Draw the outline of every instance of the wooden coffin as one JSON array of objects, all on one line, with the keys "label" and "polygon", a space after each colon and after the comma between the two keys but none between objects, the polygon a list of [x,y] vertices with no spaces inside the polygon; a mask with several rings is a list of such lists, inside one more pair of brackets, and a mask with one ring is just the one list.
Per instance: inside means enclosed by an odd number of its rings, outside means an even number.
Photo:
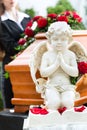
[{"label": "wooden coffin", "polygon": [[[12,88],[14,96],[11,101],[14,106],[15,112],[25,112],[29,109],[29,105],[33,104],[37,105],[35,104],[41,104],[43,103],[43,99],[41,98],[40,94],[37,93],[35,89],[35,86],[32,80],[30,73],[30,71],[28,63],[30,56],[30,54],[37,44],[38,44],[42,41],[45,41],[46,39],[45,34],[38,34],[37,36],[36,34],[36,39],[34,43],[32,44],[25,50],[14,60],[5,66],[6,71],[8,71],[9,72],[12,85]],[[74,40],[76,40],[82,43],[85,47],[87,50],[87,33],[86,29],[85,31],[83,30],[79,30],[81,31],[75,31],[73,35]],[[79,101],[77,101],[76,105],[78,104],[79,106]],[[87,103],[87,98],[86,101]]]}]

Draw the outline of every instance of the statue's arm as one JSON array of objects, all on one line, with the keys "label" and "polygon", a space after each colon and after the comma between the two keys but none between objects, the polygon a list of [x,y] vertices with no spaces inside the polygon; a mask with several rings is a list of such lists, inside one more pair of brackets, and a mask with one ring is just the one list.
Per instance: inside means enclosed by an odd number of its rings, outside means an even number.
[{"label": "statue's arm", "polygon": [[[70,63],[68,65],[63,58],[62,54],[61,56],[60,54],[60,65],[63,70],[69,75],[73,77],[77,77],[78,75],[78,69],[75,55],[73,54],[71,54],[69,55],[70,59]],[[67,57],[68,59],[68,56]]]},{"label": "statue's arm", "polygon": [[[40,73],[42,77],[48,77],[54,73],[58,68],[59,66],[59,61],[57,56],[56,60],[51,64],[49,64],[49,59],[50,55],[46,55],[48,54],[44,55],[43,55],[40,68]],[[51,58],[52,58],[52,57],[51,56]]]}]

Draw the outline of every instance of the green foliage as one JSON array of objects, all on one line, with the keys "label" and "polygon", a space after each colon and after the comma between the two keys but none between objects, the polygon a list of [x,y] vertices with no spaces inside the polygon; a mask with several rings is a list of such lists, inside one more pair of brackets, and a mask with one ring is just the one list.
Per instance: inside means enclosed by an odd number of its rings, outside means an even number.
[{"label": "green foliage", "polygon": [[[56,7],[49,7],[47,8],[47,12],[48,14],[52,13],[61,14],[62,12],[69,11],[75,11],[75,10],[72,6],[68,0],[59,0],[55,6]],[[80,23],[75,22],[77,23],[74,22],[73,24],[73,20],[71,21],[69,22],[71,23],[69,23],[72,29],[77,30],[85,30],[86,28],[82,22]]]},{"label": "green foliage", "polygon": [[9,74],[10,73],[6,72],[5,71],[4,76],[7,80],[9,78]]},{"label": "green foliage", "polygon": [[75,10],[72,6],[68,0],[59,0],[55,6],[56,7],[48,7],[47,9],[47,13],[53,13],[60,14],[60,13],[65,11],[68,10],[75,11]]},{"label": "green foliage", "polygon": [[74,30],[86,30],[86,28],[82,22],[80,23],[76,23],[75,25],[75,23],[71,25],[71,28]]},{"label": "green foliage", "polygon": [[33,8],[29,9],[26,9],[24,12],[29,15],[30,15],[32,19],[35,15],[35,12]]},{"label": "green foliage", "polygon": [[[16,48],[15,46],[15,50],[20,51],[24,50],[32,43],[33,43],[35,39],[33,38],[28,38],[27,40],[27,44],[17,46]],[[8,75],[8,73],[4,73],[6,74],[3,76],[7,77]]]},{"label": "green foliage", "polygon": [[75,85],[78,79],[78,77],[70,77],[71,84]]}]

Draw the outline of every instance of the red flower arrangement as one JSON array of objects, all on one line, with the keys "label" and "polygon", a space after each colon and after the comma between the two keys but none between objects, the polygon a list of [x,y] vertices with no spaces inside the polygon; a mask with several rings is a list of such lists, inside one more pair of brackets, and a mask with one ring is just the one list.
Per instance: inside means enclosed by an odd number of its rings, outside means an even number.
[{"label": "red flower arrangement", "polygon": [[38,28],[43,28],[47,26],[48,22],[46,18],[41,18],[37,20],[37,24]]},{"label": "red flower arrangement", "polygon": [[34,32],[28,25],[25,29],[24,34],[28,36],[29,37],[33,37],[34,36]]},{"label": "red flower arrangement", "polygon": [[70,23],[71,28],[79,29],[77,27],[78,23],[79,25],[82,21],[82,18],[74,11],[66,11],[64,12],[59,15],[54,13],[50,14],[48,14],[46,18],[42,16],[36,16],[30,20],[26,27],[22,36],[21,40],[19,40],[18,44],[19,44],[17,48],[14,49],[21,51],[22,50],[23,50],[32,43],[35,39],[34,40],[34,35],[40,32],[46,32],[51,23],[58,21],[64,21],[68,23],[69,25]]},{"label": "red flower arrangement", "polygon": [[38,114],[45,115],[49,113],[45,108],[37,107],[32,107],[34,108],[30,108],[30,111],[34,114]]},{"label": "red flower arrangement", "polygon": [[66,109],[67,111],[67,108],[65,107],[62,108],[59,108],[58,111],[61,115]]},{"label": "red flower arrangement", "polygon": [[[46,18],[42,16],[36,16],[29,21],[25,29],[23,34],[18,43],[19,44],[17,48],[14,48],[18,50],[19,50],[19,54],[21,54],[20,52],[24,50],[28,46],[36,39],[34,37],[37,33],[42,32],[46,32],[51,23],[59,21],[64,21],[68,23],[71,27],[73,30],[73,28],[76,29],[81,29],[77,27],[79,26],[78,25],[82,22],[82,18],[74,11],[66,11],[60,14],[56,14],[54,13],[48,14]],[[79,72],[79,76],[77,77],[70,77],[70,80],[72,84],[76,84],[77,81],[81,75],[87,73],[87,63],[83,62],[79,62],[78,65]],[[17,55],[18,57],[18,54]]]},{"label": "red flower arrangement", "polygon": [[87,73],[87,63],[85,62],[78,62],[78,66],[79,72],[80,74],[84,74]]},{"label": "red flower arrangement", "polygon": [[83,105],[79,107],[74,107],[74,111],[77,112],[82,112],[87,108]]},{"label": "red flower arrangement", "polygon": [[26,43],[26,39],[22,38],[20,38],[18,42],[19,45],[24,45]]},{"label": "red flower arrangement", "polygon": [[70,80],[72,84],[76,84],[76,83],[81,76],[87,73],[87,62],[81,61],[83,62],[79,62],[77,63],[79,72],[79,76],[77,77],[70,77]]}]

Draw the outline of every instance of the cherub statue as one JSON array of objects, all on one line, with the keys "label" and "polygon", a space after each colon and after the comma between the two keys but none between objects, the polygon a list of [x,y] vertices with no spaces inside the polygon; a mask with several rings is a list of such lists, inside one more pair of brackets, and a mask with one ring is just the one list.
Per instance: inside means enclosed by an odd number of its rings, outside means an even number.
[{"label": "cherub statue", "polygon": [[[72,30],[69,25],[65,22],[53,22],[49,27],[47,32],[46,33],[47,41],[43,42],[42,42],[38,45],[37,46],[32,53],[29,63],[31,74],[33,80],[36,86],[36,91],[40,93],[41,93],[42,98],[44,98],[44,102],[46,107],[49,109],[53,109],[55,110],[61,107],[72,108],[74,105],[74,103],[76,95],[75,89],[75,85],[71,84],[70,80],[70,76],[75,77],[79,76],[78,75],[78,68],[77,66],[78,54],[80,57],[79,53],[84,52],[85,54],[84,50],[81,45],[77,42],[75,44],[75,42],[70,45],[69,44],[72,40]],[[41,77],[37,79],[36,76],[37,69],[40,73]],[[82,51],[76,54],[75,52],[74,54],[74,50],[77,51],[76,48],[76,47],[79,47],[79,51],[80,50]],[[76,46],[75,49],[74,48],[73,50],[74,46]]]}]

